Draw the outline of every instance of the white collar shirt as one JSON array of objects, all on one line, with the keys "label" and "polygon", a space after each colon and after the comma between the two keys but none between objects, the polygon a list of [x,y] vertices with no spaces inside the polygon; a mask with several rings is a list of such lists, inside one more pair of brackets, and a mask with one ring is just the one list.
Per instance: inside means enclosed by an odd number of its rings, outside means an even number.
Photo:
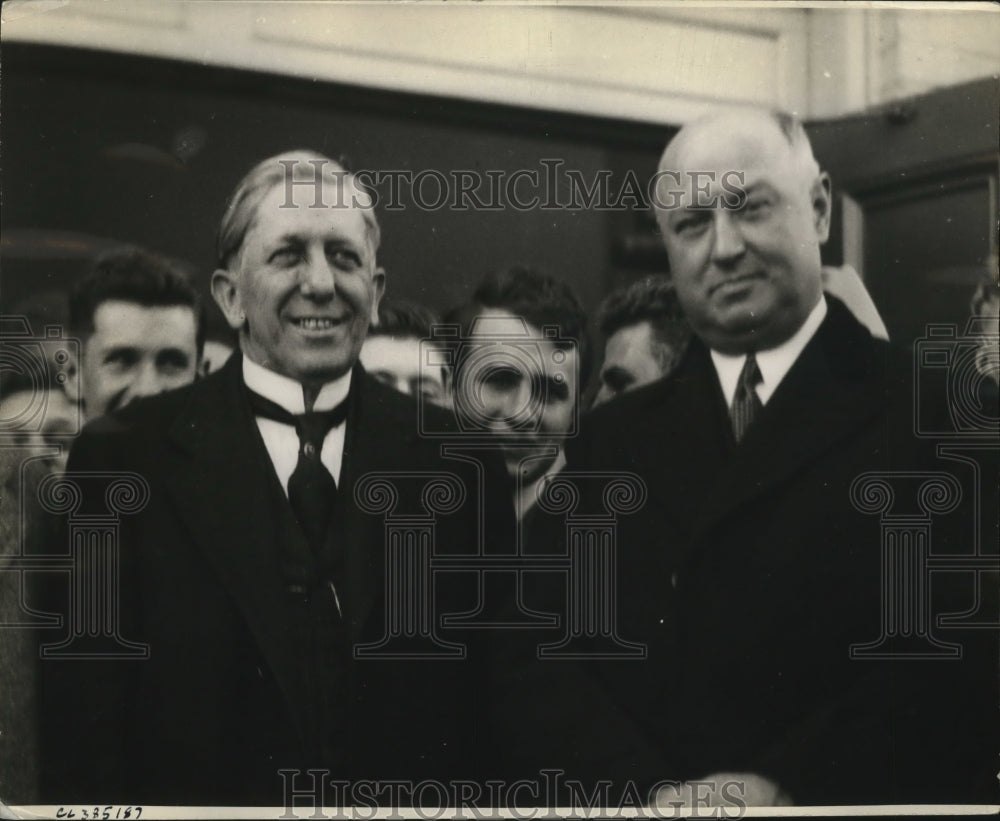
[{"label": "white collar shirt", "polygon": [[[805,347],[815,334],[827,313],[827,304],[823,295],[796,333],[782,344],[771,349],[754,352],[762,379],[755,388],[762,405],[766,405]],[[728,355],[711,349],[711,356],[728,407],[731,408],[742,369],[746,359],[746,354]]]},{"label": "white collar shirt", "polygon": [[[296,416],[305,412],[305,402],[302,384],[264,367],[243,356],[243,378],[249,389],[274,402]],[[282,487],[288,494],[288,483],[298,461],[299,439],[294,427],[274,420],[257,416],[256,423]],[[331,429],[325,437],[321,453],[321,461],[339,485],[346,429],[346,422]],[[351,370],[346,375],[322,386],[312,410],[320,411],[332,409],[346,399],[351,385]]]}]

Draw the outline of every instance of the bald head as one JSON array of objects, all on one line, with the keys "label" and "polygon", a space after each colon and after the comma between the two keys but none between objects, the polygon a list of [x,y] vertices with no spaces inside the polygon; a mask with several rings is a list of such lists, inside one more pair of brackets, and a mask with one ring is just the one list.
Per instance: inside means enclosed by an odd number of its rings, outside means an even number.
[{"label": "bald head", "polygon": [[828,177],[821,173],[802,126],[789,115],[767,111],[729,111],[702,118],[683,128],[667,147],[660,162],[655,202],[678,296],[695,332],[714,348],[728,353],[774,348],[794,334],[821,297],[820,247],[829,232],[830,190]]},{"label": "bald head", "polygon": [[659,169],[675,169],[683,148],[693,140],[697,140],[700,133],[745,133],[757,131],[764,132],[773,130],[783,138],[799,171],[807,178],[818,174],[820,170],[807,135],[800,121],[788,113],[777,110],[736,110],[705,115],[682,128],[666,147],[659,164]]}]

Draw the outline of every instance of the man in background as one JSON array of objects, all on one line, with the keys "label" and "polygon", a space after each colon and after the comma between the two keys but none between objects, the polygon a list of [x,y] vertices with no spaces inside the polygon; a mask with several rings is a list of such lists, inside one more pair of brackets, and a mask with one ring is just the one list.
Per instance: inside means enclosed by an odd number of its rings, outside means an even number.
[{"label": "man in background", "polygon": [[600,371],[600,387],[594,399],[595,407],[622,393],[650,383],[670,373],[684,352],[690,338],[690,329],[683,315],[672,284],[666,276],[650,276],[614,291],[602,303],[598,311],[597,326],[605,339],[604,358]]},{"label": "man in background", "polygon": [[455,370],[453,391],[456,413],[483,420],[484,428],[496,434],[514,490],[515,510],[521,520],[535,504],[537,491],[544,478],[561,470],[565,463],[564,440],[576,432],[581,394],[591,371],[591,346],[586,327],[586,316],[575,294],[566,284],[538,270],[523,266],[514,266],[484,279],[474,292],[471,304],[454,313],[465,317],[463,336],[468,342],[466,365]]},{"label": "man in background", "polygon": [[103,254],[74,286],[69,298],[69,330],[81,343],[81,362],[66,387],[71,398],[80,397],[87,420],[124,408],[135,399],[184,386],[195,380],[204,343],[204,322],[199,297],[181,269],[172,262],[140,248],[124,248]]},{"label": "man in background", "polygon": [[[670,277],[653,275],[614,291],[602,302],[598,312],[598,328],[605,337],[604,358],[600,372],[601,383],[593,403],[595,407],[620,394],[643,386],[668,375],[679,361],[689,342],[691,331],[681,309]],[[877,339],[888,339],[887,329],[857,272],[850,266],[830,267],[825,265],[822,271],[824,292],[839,298]]]},{"label": "man in background", "polygon": [[[24,573],[6,566],[10,556],[24,556],[27,537],[35,537],[40,518],[36,488],[45,477],[64,470],[69,445],[80,424],[78,408],[67,400],[63,387],[53,378],[40,385],[11,369],[0,372],[0,554],[0,800],[15,804],[37,803],[38,752],[37,713],[37,650],[29,628],[19,625],[28,620],[24,610]],[[54,367],[47,372],[54,377]]]},{"label": "man in background", "polygon": [[383,300],[378,309],[378,322],[370,328],[360,354],[360,360],[365,369],[379,381],[407,395],[445,407],[450,405],[446,367],[421,365],[421,341],[431,338],[433,326],[440,321],[430,310],[413,302]]}]

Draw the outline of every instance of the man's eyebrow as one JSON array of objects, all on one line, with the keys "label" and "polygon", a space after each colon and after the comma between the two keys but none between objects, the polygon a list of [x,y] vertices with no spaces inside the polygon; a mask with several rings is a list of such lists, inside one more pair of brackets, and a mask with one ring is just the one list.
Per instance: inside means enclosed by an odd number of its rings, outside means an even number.
[{"label": "man's eyebrow", "polygon": [[134,354],[139,352],[139,346],[120,343],[118,344],[113,344],[102,349],[102,355],[106,357],[115,354],[132,353]]},{"label": "man's eyebrow", "polygon": [[174,346],[170,346],[158,350],[156,355],[157,359],[168,356],[175,357],[181,357],[186,360],[190,358],[189,353],[180,347]]},{"label": "man's eyebrow", "polygon": [[748,185],[742,186],[739,187],[745,196],[749,196],[760,191],[771,192],[775,190],[774,186],[769,182],[764,180],[757,180]]},{"label": "man's eyebrow", "polygon": [[330,237],[324,241],[324,245],[339,248],[344,248],[356,251],[360,254],[364,254],[368,252],[369,246],[366,240],[360,242],[356,241],[350,237],[341,235],[338,230],[335,236]]},{"label": "man's eyebrow", "polygon": [[701,207],[690,205],[684,205],[679,207],[671,209],[668,213],[668,219],[671,223],[675,223],[680,220],[689,217],[702,217],[711,209],[706,207]]},{"label": "man's eyebrow", "polygon": [[294,233],[287,233],[272,239],[268,245],[272,246],[293,245],[297,244],[299,245],[304,244],[304,240],[301,235]]}]

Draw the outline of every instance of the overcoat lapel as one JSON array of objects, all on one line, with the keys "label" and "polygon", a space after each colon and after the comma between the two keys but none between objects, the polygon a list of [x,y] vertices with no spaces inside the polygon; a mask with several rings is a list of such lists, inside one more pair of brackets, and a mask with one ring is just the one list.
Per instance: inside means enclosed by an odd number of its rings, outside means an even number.
[{"label": "overcoat lapel", "polygon": [[339,592],[351,644],[361,640],[376,603],[383,600],[385,577],[386,517],[361,510],[355,492],[359,481],[368,473],[378,471],[405,471],[412,460],[411,449],[417,437],[416,405],[381,385],[357,365],[352,378],[352,399],[349,411],[336,514],[332,538],[341,540],[344,553],[344,584]]},{"label": "overcoat lapel", "polygon": [[[694,339],[677,370],[666,380],[658,384],[659,395],[651,398],[652,413],[644,414],[649,430],[632,430],[625,434],[630,442],[638,441],[658,444],[639,450],[634,466],[649,483],[647,504],[669,519],[672,531],[690,535],[693,515],[704,503],[704,493],[730,459],[731,445],[726,438],[727,417],[723,397],[707,348]],[[630,464],[622,459],[616,467],[627,468]]]},{"label": "overcoat lapel", "polygon": [[300,738],[306,745],[314,719],[306,714],[306,691],[289,636],[295,628],[283,584],[274,584],[282,575],[280,543],[283,533],[273,500],[274,481],[273,468],[243,392],[242,357],[234,355],[215,377],[210,377],[171,430],[172,439],[179,447],[169,456],[175,463],[163,466],[168,490],[176,504],[177,512],[234,599],[295,716]]},{"label": "overcoat lapel", "polygon": [[805,465],[815,462],[820,454],[834,448],[867,420],[880,412],[885,402],[884,386],[881,380],[871,337],[839,301],[827,296],[829,306],[827,317],[796,361],[761,414],[735,449],[730,464],[718,474],[717,481],[706,494],[694,521],[694,535],[704,534],[738,507],[752,502]]}]

